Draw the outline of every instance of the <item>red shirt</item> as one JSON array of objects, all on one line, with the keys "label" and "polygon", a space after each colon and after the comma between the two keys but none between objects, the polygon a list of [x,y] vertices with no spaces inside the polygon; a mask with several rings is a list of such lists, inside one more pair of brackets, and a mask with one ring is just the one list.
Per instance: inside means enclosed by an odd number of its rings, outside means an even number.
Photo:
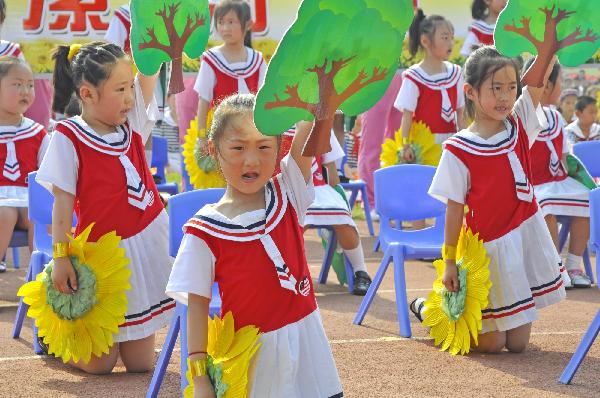
[{"label": "red shirt", "polygon": [[488,25],[481,21],[476,20],[470,25],[469,29],[477,38],[479,42],[483,45],[494,45],[494,29],[489,27]]},{"label": "red shirt", "polygon": [[[45,136],[47,135],[45,128],[40,124],[29,119],[25,118],[24,122],[17,128],[10,126],[0,126],[0,186],[15,186],[28,187],[27,178],[29,173],[38,170],[38,154]],[[4,176],[2,169],[5,165],[7,157],[7,144],[10,140],[14,143],[20,176],[14,181]],[[7,165],[13,168],[17,165]]]},{"label": "red shirt", "polygon": [[[548,108],[544,108],[544,112],[548,123],[548,127],[540,133],[536,141],[531,148],[530,152],[532,171],[532,176],[531,180],[534,185],[539,185],[550,182],[557,181],[562,181],[566,179],[568,175],[561,161],[563,151],[564,141],[563,120],[558,111]],[[558,159],[558,163],[552,166],[556,169],[556,174],[552,173],[550,168],[551,158],[551,152],[548,146],[548,143],[553,146]]]}]

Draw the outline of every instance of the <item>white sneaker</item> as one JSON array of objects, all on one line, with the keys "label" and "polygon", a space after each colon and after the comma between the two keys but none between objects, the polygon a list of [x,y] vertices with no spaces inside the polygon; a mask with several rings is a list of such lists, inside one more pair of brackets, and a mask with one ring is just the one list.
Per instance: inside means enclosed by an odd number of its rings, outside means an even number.
[{"label": "white sneaker", "polygon": [[2,273],[6,272],[7,269],[6,264],[4,261],[0,261],[0,273]]},{"label": "white sneaker", "polygon": [[571,280],[572,285],[576,288],[588,288],[591,286],[591,282],[589,278],[584,274],[582,270],[578,269],[573,269],[575,270],[568,270],[567,272]]},{"label": "white sneaker", "polygon": [[379,219],[380,219],[378,214],[373,208],[370,212],[370,214],[372,221],[379,221]]}]

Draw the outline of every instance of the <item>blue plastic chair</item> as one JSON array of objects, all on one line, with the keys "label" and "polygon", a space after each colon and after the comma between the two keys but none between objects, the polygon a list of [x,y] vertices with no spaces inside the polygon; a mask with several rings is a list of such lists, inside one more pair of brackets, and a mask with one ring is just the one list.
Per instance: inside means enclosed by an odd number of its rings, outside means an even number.
[{"label": "blue plastic chair", "polygon": [[177,183],[167,183],[166,178],[165,169],[168,164],[168,144],[167,139],[162,137],[152,135],[152,154],[151,167],[155,167],[157,171],[156,175],[161,178],[161,182],[156,185],[159,192],[164,192],[173,195],[177,194],[179,190]]},{"label": "blue plastic chair", "polygon": [[[310,226],[309,228],[322,229],[329,231],[329,237],[325,249],[325,253],[318,279],[319,284],[326,284],[334,255],[337,245],[337,239],[334,228],[330,226],[324,226],[314,227]],[[348,291],[352,294],[354,287],[354,277],[353,268],[349,260],[346,255],[343,255],[346,274]]]},{"label": "blue plastic chair", "polygon": [[[384,254],[378,270],[369,289],[360,306],[353,323],[359,325],[363,322],[365,316],[373,300],[390,263],[394,262],[394,284],[396,296],[397,315],[399,323],[400,335],[404,337],[411,337],[411,331],[408,310],[404,265],[404,261],[410,259],[441,257],[441,252],[444,236],[445,205],[427,194],[435,172],[435,168],[431,166],[417,165],[410,165],[398,165],[377,170],[374,174],[375,196],[376,207],[380,216],[380,233],[379,240]],[[437,218],[434,226],[422,230],[406,231],[394,228],[390,224],[391,220],[406,221],[424,220],[428,218]]]},{"label": "blue plastic chair", "polygon": [[[572,357],[559,378],[559,382],[563,384],[569,384],[574,376],[586,355],[597,336],[600,331],[600,309],[593,320],[577,348]],[[595,252],[599,254],[600,246],[600,187],[590,192],[590,245]],[[596,272],[599,272],[598,262],[596,262]]]},{"label": "blue plastic chair", "polygon": [[[223,188],[217,188],[180,193],[170,198],[168,203],[169,225],[169,253],[172,258],[176,256],[184,234],[182,229],[183,225],[205,205],[218,202],[225,192]],[[158,359],[146,397],[157,397],[178,336],[180,337],[180,349],[181,387],[182,395],[187,383],[186,375],[187,367],[187,306],[177,302],[176,310],[172,320],[162,349]],[[215,282],[212,293],[212,299],[209,306],[209,316],[219,315],[221,303],[218,286]]]},{"label": "blue plastic chair", "polygon": [[[14,268],[19,270],[20,266],[19,249],[21,247],[28,247],[28,235],[27,231],[19,230],[14,230],[9,243],[8,248],[11,248],[13,260]],[[5,253],[3,261],[7,258]]]},{"label": "blue plastic chair", "polygon": [[600,141],[589,141],[587,142],[582,142],[578,143],[573,146],[573,154],[579,158],[593,178],[600,178],[600,157],[597,155],[600,154]]}]

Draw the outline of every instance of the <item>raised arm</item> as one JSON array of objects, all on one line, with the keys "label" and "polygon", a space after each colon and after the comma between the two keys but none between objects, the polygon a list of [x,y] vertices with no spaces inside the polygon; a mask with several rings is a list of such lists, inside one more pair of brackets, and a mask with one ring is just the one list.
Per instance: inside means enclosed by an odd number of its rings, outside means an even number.
[{"label": "raised arm", "polygon": [[151,76],[147,76],[139,72],[137,75],[140,86],[142,93],[145,107],[147,107],[152,101],[154,94],[155,87],[158,79],[159,74],[158,73]]},{"label": "raised arm", "polygon": [[521,80],[524,87],[527,87],[533,103],[534,107],[537,107],[540,103],[543,92],[554,65],[557,61],[556,55],[547,60],[541,57],[537,57],[529,69],[526,71]]},{"label": "raised arm", "polygon": [[306,183],[308,183],[312,177],[311,166],[312,168],[312,157],[306,157],[302,155],[302,151],[305,145],[313,125],[313,122],[307,122],[303,121],[297,123],[296,133],[295,133],[290,151],[290,155],[299,167],[304,177]]}]

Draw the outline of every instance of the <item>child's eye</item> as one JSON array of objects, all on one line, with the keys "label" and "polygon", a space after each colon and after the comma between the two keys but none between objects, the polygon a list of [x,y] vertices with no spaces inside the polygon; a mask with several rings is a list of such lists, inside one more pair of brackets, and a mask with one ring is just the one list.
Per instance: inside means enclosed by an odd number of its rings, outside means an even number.
[{"label": "child's eye", "polygon": [[268,149],[272,148],[268,145],[263,145],[258,148],[260,149]]},{"label": "child's eye", "polygon": [[243,147],[241,146],[237,146],[230,148],[233,150],[239,151],[243,150]]}]

